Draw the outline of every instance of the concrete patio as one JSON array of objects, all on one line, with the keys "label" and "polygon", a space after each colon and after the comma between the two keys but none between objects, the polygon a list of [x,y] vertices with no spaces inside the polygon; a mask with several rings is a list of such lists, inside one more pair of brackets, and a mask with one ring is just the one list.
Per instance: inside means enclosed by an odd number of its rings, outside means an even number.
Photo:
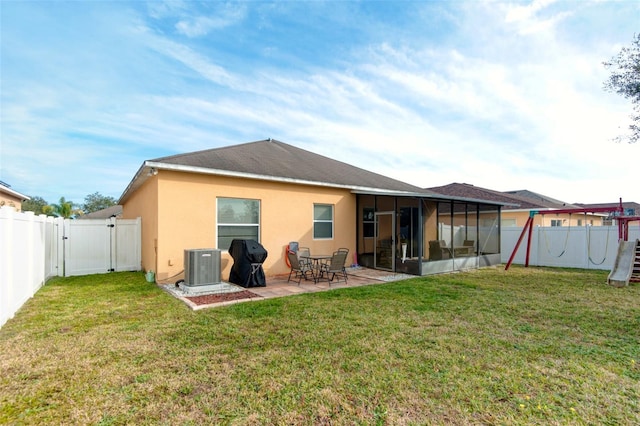
[{"label": "concrete patio", "polygon": [[332,281],[322,280],[316,283],[311,280],[301,280],[299,285],[296,280],[287,281],[289,274],[267,277],[267,287],[258,287],[244,288],[239,286],[231,285],[238,288],[226,293],[247,291],[259,297],[245,297],[234,300],[226,300],[218,302],[201,304],[192,301],[198,297],[208,295],[200,292],[196,297],[186,294],[176,287],[174,282],[157,282],[160,287],[182,301],[194,310],[218,307],[239,303],[263,300],[269,298],[283,297],[301,294],[328,291],[344,288],[378,284],[406,279],[415,277],[410,275],[377,270],[361,267],[356,268],[347,268],[348,281]]}]

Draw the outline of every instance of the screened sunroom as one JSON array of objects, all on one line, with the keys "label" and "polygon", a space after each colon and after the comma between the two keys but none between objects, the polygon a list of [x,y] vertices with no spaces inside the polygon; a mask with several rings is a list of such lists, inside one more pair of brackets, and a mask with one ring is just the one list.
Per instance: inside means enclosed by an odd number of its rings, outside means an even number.
[{"label": "screened sunroom", "polygon": [[416,275],[425,275],[477,268],[500,263],[500,218],[501,204],[477,200],[426,196],[422,194],[408,195],[357,193],[357,258],[360,265],[373,268]]}]

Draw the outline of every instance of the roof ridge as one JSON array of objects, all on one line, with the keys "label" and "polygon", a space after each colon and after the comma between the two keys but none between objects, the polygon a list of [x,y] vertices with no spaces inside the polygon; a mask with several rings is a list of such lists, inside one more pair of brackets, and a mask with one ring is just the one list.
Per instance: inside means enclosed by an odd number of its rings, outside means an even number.
[{"label": "roof ridge", "polygon": [[144,162],[162,168],[162,163],[172,166],[176,166],[200,172],[207,169],[257,178],[280,179],[308,184],[326,184],[354,188],[373,188],[383,190],[410,192],[423,192],[422,188],[348,163],[329,156],[310,151],[288,143],[269,138],[268,139],[162,157]]},{"label": "roof ridge", "polygon": [[170,159],[174,159],[182,157],[197,155],[215,151],[219,152],[231,149],[238,148],[249,145],[254,144],[269,142],[274,142],[286,145],[289,145],[285,143],[275,140],[271,138],[267,138],[267,139],[230,145],[193,151],[184,153],[170,155],[149,160],[147,161],[160,162]]}]

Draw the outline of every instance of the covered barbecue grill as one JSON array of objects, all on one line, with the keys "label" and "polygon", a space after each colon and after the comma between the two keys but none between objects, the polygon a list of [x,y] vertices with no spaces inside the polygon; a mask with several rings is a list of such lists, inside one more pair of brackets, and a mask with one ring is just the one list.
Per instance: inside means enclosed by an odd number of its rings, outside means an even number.
[{"label": "covered barbecue grill", "polygon": [[254,240],[246,239],[233,239],[229,249],[230,254],[234,260],[229,277],[229,282],[245,287],[262,287],[266,286],[265,274],[262,265],[266,259],[268,254],[266,250],[261,244]]}]

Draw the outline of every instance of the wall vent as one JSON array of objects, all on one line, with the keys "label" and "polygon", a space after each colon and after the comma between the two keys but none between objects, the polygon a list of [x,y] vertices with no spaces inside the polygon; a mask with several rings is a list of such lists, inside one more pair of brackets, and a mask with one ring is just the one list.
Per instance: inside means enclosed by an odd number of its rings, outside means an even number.
[{"label": "wall vent", "polygon": [[184,251],[184,260],[185,274],[184,285],[189,286],[201,286],[221,283],[221,250],[217,249],[190,249]]}]

